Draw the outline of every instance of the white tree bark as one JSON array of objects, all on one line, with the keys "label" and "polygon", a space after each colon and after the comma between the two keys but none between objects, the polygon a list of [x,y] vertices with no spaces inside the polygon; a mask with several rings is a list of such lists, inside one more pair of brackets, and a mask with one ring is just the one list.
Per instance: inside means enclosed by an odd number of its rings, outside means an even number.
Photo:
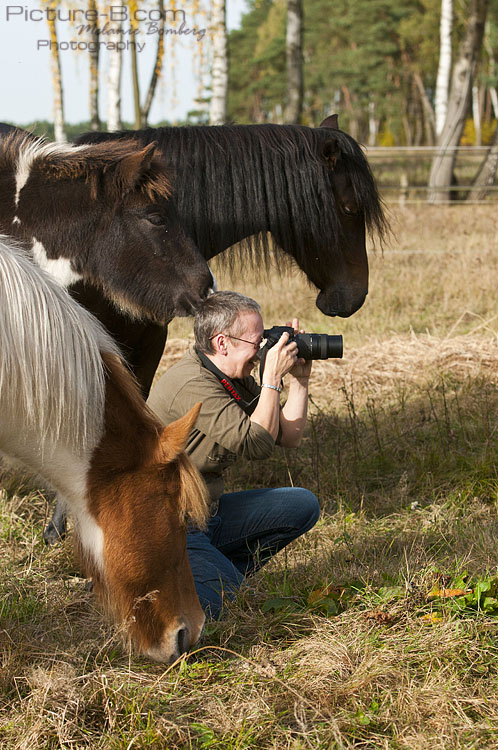
[{"label": "white tree bark", "polygon": [[[107,129],[110,131],[120,130],[122,128],[121,115],[121,82],[122,60],[122,53],[120,49],[115,48],[121,45],[114,44],[115,49],[109,50],[108,59],[107,106]],[[122,38],[122,28],[120,22],[115,25],[117,33],[112,35],[113,42],[121,42]]]},{"label": "white tree bark", "polygon": [[213,49],[212,80],[212,95],[210,104],[209,119],[210,125],[223,125],[226,121],[228,78],[227,43],[226,16],[226,0],[212,0],[211,7],[211,30]]},{"label": "white tree bark", "polygon": [[443,129],[446,118],[448,102],[452,54],[451,41],[453,14],[453,0],[441,0],[440,43],[440,52],[435,97],[436,135],[439,136]]},{"label": "white tree bark", "polygon": [[300,123],[302,114],[303,94],[302,38],[302,23],[303,19],[302,0],[287,0],[286,50],[287,84],[287,104],[285,112],[285,122],[290,123]]},{"label": "white tree bark", "polygon": [[[56,24],[55,18],[52,16],[47,20],[51,42],[51,67],[54,98],[53,110],[54,114],[54,136],[56,141],[63,142],[67,141],[64,119],[64,103],[61,64],[58,49],[58,42]],[[46,4],[50,7],[49,8],[55,10],[55,3],[50,2]]]},{"label": "white tree bark", "polygon": [[471,93],[474,76],[482,46],[485,23],[488,5],[488,0],[470,0],[467,27],[459,49],[458,56],[454,66],[446,119],[444,127],[438,142],[438,150],[433,159],[429,181],[429,203],[446,203],[450,198],[450,186],[452,182],[456,153],[464,127],[471,101]]},{"label": "white tree bark", "polygon": [[480,97],[479,93],[479,89],[478,85],[474,84],[472,88],[472,110],[474,126],[475,136],[475,146],[481,147],[482,143],[481,118]]},{"label": "white tree bark", "polygon": [[89,99],[90,125],[91,129],[96,131],[100,130],[99,105],[99,37],[98,8],[96,0],[89,0],[88,5],[88,10],[95,15],[96,21],[91,24],[92,30],[90,33],[90,41],[92,45],[89,52],[90,69],[89,70]]},{"label": "white tree bark", "polygon": [[375,104],[374,100],[369,102],[368,111],[369,132],[368,139],[368,146],[374,147],[376,145],[377,137],[377,121],[375,115]]},{"label": "white tree bark", "polygon": [[485,199],[490,187],[494,185],[498,166],[498,129],[496,127],[492,143],[474,181],[473,186],[468,195],[467,200],[471,202],[476,201],[481,201]]}]

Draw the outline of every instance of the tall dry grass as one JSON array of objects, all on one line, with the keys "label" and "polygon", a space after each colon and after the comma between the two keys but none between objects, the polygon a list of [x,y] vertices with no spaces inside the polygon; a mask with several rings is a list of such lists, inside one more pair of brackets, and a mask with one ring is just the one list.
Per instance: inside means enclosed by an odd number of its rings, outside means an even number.
[{"label": "tall dry grass", "polygon": [[[350,321],[326,319],[314,308],[314,294],[296,272],[281,280],[274,271],[256,282],[247,278],[226,279],[218,267],[219,283],[252,295],[262,303],[266,323],[283,322],[296,311],[307,330],[344,333],[345,358],[313,365],[309,428],[299,451],[277,451],[267,463],[239,465],[229,480],[232,488],[299,483],[318,493],[323,510],[319,525],[254,577],[218,623],[209,624],[199,649],[166,671],[124,652],[119,635],[104,623],[73,561],[70,540],[57,549],[44,549],[41,536],[50,496],[32,480],[4,471],[0,494],[0,747],[5,748],[264,748],[397,748],[411,749],[497,748],[498,518],[497,470],[498,375],[496,219],[490,207],[424,208],[393,211],[395,238],[389,247],[371,254],[371,288],[367,303]],[[183,321],[174,321],[162,368],[181,356],[191,331]],[[440,595],[453,587],[469,593],[455,598]]]}]

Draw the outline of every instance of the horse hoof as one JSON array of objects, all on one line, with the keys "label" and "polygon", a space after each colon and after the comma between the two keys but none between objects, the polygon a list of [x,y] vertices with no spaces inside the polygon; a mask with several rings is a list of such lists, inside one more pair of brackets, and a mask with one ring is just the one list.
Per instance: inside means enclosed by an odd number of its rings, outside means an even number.
[{"label": "horse hoof", "polygon": [[43,535],[46,546],[52,546],[56,544],[64,539],[66,534],[66,528],[65,523],[60,529],[51,521],[48,525],[44,531]]}]

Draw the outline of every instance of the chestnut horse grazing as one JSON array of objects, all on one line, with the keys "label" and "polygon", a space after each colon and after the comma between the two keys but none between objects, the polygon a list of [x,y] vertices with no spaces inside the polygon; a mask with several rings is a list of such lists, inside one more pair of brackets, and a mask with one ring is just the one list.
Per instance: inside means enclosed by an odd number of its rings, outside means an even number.
[{"label": "chestnut horse grazing", "polygon": [[135,382],[123,364],[115,345],[95,318],[79,305],[11,239],[3,236],[0,240],[0,451],[45,478],[63,497],[74,520],[79,549],[86,572],[94,577],[96,588],[118,622],[124,623],[138,650],[153,659],[170,663],[198,640],[205,619],[197,597],[186,551],[186,518],[201,526],[206,521],[205,485],[182,450],[196,418],[200,404],[181,419],[164,429],[146,406]]}]

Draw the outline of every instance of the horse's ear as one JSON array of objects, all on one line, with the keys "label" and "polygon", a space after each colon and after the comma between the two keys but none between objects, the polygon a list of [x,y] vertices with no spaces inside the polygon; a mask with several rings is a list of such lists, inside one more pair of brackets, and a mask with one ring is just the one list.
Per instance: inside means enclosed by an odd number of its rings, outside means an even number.
[{"label": "horse's ear", "polygon": [[325,120],[324,119],[320,125],[320,127],[325,127],[337,130],[339,129],[338,120],[338,114],[328,116]]},{"label": "horse's ear", "polygon": [[202,403],[198,402],[182,417],[173,422],[163,429],[160,438],[160,449],[159,454],[161,463],[168,463],[174,460],[184,449],[189,435],[197,419]]},{"label": "horse's ear", "polygon": [[322,155],[330,169],[334,169],[339,158],[341,153],[339,145],[335,137],[332,137],[325,142],[322,148]]},{"label": "horse's ear", "polygon": [[124,157],[119,161],[115,173],[116,184],[121,198],[130,192],[134,190],[150,167],[151,162],[155,155],[156,143],[154,142],[139,151],[135,151]]}]

